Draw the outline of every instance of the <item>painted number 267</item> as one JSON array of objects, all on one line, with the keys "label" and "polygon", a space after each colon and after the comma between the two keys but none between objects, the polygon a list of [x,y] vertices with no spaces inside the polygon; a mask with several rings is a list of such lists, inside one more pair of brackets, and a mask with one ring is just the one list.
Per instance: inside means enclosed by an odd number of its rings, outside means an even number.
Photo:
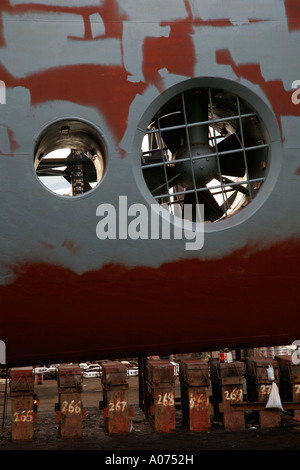
[{"label": "painted number 267", "polygon": [[226,390],[224,393],[224,396],[225,400],[239,401],[242,399],[243,393],[242,389],[236,388],[235,388],[231,391]]}]

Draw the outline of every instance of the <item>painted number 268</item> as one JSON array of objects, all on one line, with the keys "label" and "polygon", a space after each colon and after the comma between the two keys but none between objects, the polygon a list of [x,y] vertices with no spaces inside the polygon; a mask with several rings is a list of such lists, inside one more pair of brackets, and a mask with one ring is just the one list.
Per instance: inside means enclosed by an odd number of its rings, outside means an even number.
[{"label": "painted number 268", "polygon": [[160,394],[158,395],[158,399],[157,403],[158,405],[169,406],[174,406],[175,403],[174,399],[174,395],[171,391],[170,393],[165,393],[164,395]]}]

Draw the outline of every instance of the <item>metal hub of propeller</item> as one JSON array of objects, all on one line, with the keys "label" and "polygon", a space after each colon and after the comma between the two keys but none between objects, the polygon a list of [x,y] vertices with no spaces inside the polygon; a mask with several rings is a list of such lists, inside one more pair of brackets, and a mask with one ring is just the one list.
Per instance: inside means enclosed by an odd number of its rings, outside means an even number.
[{"label": "metal hub of propeller", "polygon": [[179,171],[180,175],[177,180],[181,185],[188,189],[194,188],[195,184],[199,187],[205,185],[218,175],[218,167],[216,155],[212,156],[210,155],[215,153],[214,149],[207,144],[199,143],[191,144],[190,150],[187,145],[178,150],[175,155],[175,161],[189,157],[191,159],[176,163],[175,164],[175,171]]}]

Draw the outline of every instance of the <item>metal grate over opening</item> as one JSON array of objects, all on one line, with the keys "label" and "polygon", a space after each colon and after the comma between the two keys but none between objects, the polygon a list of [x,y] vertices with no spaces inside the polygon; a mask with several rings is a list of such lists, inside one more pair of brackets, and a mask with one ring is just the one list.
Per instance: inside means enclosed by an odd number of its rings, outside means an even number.
[{"label": "metal grate over opening", "polygon": [[148,126],[143,140],[142,151],[142,168],[145,181],[154,198],[174,215],[184,217],[184,204],[204,204],[204,216],[206,222],[216,222],[232,216],[248,205],[257,195],[266,177],[269,157],[269,135],[263,123],[254,109],[237,95],[222,89],[200,88],[180,93],[164,105],[155,115]]}]

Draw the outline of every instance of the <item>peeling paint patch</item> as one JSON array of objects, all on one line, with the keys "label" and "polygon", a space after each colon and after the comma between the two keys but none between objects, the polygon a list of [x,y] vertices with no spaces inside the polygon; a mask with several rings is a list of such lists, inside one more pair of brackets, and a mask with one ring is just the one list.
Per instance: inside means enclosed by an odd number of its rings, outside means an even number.
[{"label": "peeling paint patch", "polygon": [[55,246],[49,243],[42,240],[39,240],[39,242],[44,249],[48,249],[51,250],[56,248]]},{"label": "peeling paint patch", "polygon": [[199,18],[195,18],[194,23],[195,26],[200,26],[219,27],[230,27],[235,25],[227,18],[221,19],[216,19],[204,20],[198,17]]},{"label": "peeling paint patch", "polygon": [[161,26],[170,26],[170,33],[168,37],[150,38],[145,39],[143,47],[143,74],[147,82],[154,84],[159,90],[163,91],[163,85],[164,81],[158,70],[167,69],[170,73],[192,77],[194,76],[194,69],[196,62],[196,58],[193,40],[192,38],[193,32],[192,14],[188,2],[184,1],[188,12],[187,18],[176,21],[169,22],[161,22]]},{"label": "peeling paint patch", "polygon": [[300,4],[299,0],[285,0],[285,6],[288,24],[289,31],[293,31],[300,30]]},{"label": "peeling paint patch", "polygon": [[15,139],[13,131],[8,127],[4,125],[0,125],[0,156],[13,156],[16,150],[20,147],[18,143]]},{"label": "peeling paint patch", "polygon": [[71,240],[64,240],[63,244],[62,242],[62,247],[64,247],[73,254],[74,254],[78,253],[81,249],[81,246],[73,241]]},{"label": "peeling paint patch", "polygon": [[[0,74],[5,80],[9,87],[22,86],[30,90],[32,103],[33,106],[49,101],[60,100],[74,102],[86,106],[90,106],[97,109],[105,116],[107,124],[109,125],[117,139],[121,140],[126,129],[129,110],[130,105],[136,94],[142,94],[147,85],[143,82],[137,83],[130,83],[127,79],[127,73],[125,69],[117,66],[112,66],[108,67],[96,65],[82,65],[66,66],[48,70],[34,74],[22,79],[16,79],[10,75],[0,66]],[[107,89],[115,89],[114,95],[107,93]],[[78,84],[80,84],[80,93],[78,93]]]},{"label": "peeling paint patch", "polygon": [[[282,133],[282,126],[280,116],[300,116],[300,106],[295,106],[292,101],[293,90],[285,90],[282,80],[278,80],[266,81],[262,74],[260,64],[256,63],[248,63],[236,64],[229,50],[227,49],[220,49],[216,51],[216,59],[218,64],[227,65],[231,66],[233,71],[239,79],[244,78],[255,84],[259,85],[269,100],[272,106]],[[284,141],[284,137],[282,134],[282,138]]]}]

